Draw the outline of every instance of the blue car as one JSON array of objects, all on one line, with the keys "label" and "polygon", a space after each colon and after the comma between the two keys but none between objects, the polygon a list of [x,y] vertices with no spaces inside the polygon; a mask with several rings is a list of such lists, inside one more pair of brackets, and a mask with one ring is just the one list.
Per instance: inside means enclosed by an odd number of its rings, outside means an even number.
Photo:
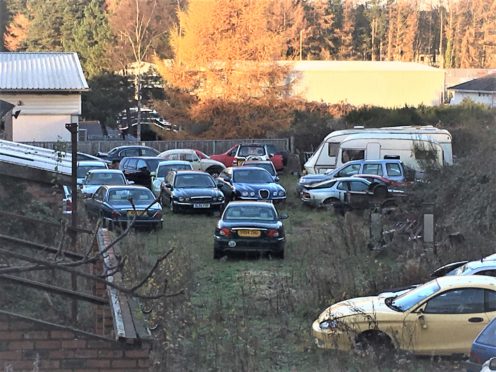
[{"label": "blue car", "polygon": [[470,357],[466,364],[467,372],[477,372],[481,371],[482,365],[491,358],[496,357],[496,317],[482,330],[473,343],[470,353]]},{"label": "blue car", "polygon": [[255,201],[259,200],[277,202],[281,202],[286,200],[286,192],[283,186],[277,183],[268,171],[258,167],[244,166],[242,167],[230,167],[223,170],[217,179],[218,186],[223,193],[227,201],[238,200],[250,200]]}]

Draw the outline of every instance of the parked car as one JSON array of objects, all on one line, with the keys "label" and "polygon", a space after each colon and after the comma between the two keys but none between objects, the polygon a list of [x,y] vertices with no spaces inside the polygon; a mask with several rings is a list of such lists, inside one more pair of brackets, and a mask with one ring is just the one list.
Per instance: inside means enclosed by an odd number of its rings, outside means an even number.
[{"label": "parked car", "polygon": [[141,185],[146,187],[151,188],[151,174],[157,167],[159,163],[162,159],[157,157],[125,157],[120,161],[119,165],[119,169],[123,172],[125,176],[129,181],[133,181],[137,185]]},{"label": "parked car", "polygon": [[109,161],[99,158],[99,157],[84,153],[80,152],[77,152],[77,160],[80,161],[92,160],[97,161],[102,161],[108,164],[110,163]]},{"label": "parked car", "polygon": [[386,198],[388,194],[388,190],[385,185],[377,184],[361,178],[355,177],[342,177],[308,185],[300,192],[300,198],[304,204],[315,207],[330,205],[344,205],[348,203],[347,194],[351,192],[356,195],[362,194],[366,197],[371,196],[375,196],[379,198]]},{"label": "parked car", "polygon": [[121,170],[103,169],[96,169],[88,171],[80,186],[83,197],[87,198],[91,197],[98,188],[103,185],[128,185],[129,183],[126,179],[124,175]]},{"label": "parked car", "polygon": [[219,259],[227,253],[242,252],[270,252],[271,254],[280,258],[284,258],[285,240],[285,234],[282,220],[288,217],[284,214],[279,214],[273,204],[262,202],[253,202],[235,201],[229,203],[226,207],[215,229],[214,236],[214,259]]},{"label": "parked car", "polygon": [[261,168],[266,170],[270,173],[273,178],[275,182],[278,182],[279,180],[276,169],[275,169],[274,165],[271,161],[265,160],[247,160],[241,165],[244,166],[252,166]]},{"label": "parked car", "polygon": [[190,162],[182,161],[163,161],[162,159],[159,163],[155,171],[151,173],[152,181],[152,190],[157,197],[165,187],[165,178],[170,171],[175,170],[193,170],[192,166]]},{"label": "parked car", "polygon": [[217,179],[219,187],[224,194],[226,201],[239,200],[267,200],[275,202],[286,201],[286,191],[280,184],[276,183],[270,174],[264,169],[257,167],[250,167],[231,167],[227,168],[221,173]]},{"label": "parked car", "polygon": [[312,325],[312,333],[319,347],[331,349],[348,350],[355,348],[376,348],[380,350],[395,348],[421,355],[444,355],[461,354],[468,355],[472,342],[476,336],[489,321],[496,316],[496,278],[476,275],[472,276],[447,276],[435,279],[397,297],[382,298],[377,296],[357,298],[343,301],[333,305],[322,312]]},{"label": "parked car", "polygon": [[[208,157],[204,158],[198,156],[197,151],[199,150],[187,149],[173,149],[162,152],[158,156],[164,160],[178,160],[190,162],[194,170],[199,170],[204,171],[212,175],[216,176],[226,167],[221,163]],[[207,155],[201,153],[205,156]]]},{"label": "parked car", "polygon": [[168,203],[171,211],[175,213],[181,210],[189,209],[190,210],[204,210],[210,212],[217,210],[221,210],[224,204],[224,196],[217,186],[215,180],[210,174],[201,171],[175,170],[170,172],[166,175],[164,192],[162,196],[162,205]]},{"label": "parked car", "polygon": [[77,166],[77,184],[81,184],[86,175],[89,170],[96,169],[108,169],[107,163],[100,160],[99,161],[89,160],[85,160],[83,161],[78,161]]},{"label": "parked car", "polygon": [[210,156],[211,159],[217,160],[224,164],[226,167],[239,166],[246,160],[272,160],[277,171],[281,171],[284,167],[282,155],[278,155],[270,153],[266,145],[260,144],[239,144],[232,147],[224,153]]},{"label": "parked car", "polygon": [[[492,256],[488,256],[488,258],[472,261],[460,261],[447,264],[440,267],[431,273],[431,278],[436,278],[444,276],[471,275],[479,275],[496,277],[496,262]],[[391,297],[400,295],[410,290],[419,286],[421,284],[415,284],[386,291],[379,294],[380,297]]]},{"label": "parked car", "polygon": [[272,144],[266,144],[267,149],[269,153],[270,154],[279,155],[282,157],[283,161],[283,165],[284,167],[288,165],[287,164],[289,156],[289,152],[284,150],[280,150],[276,145]]},{"label": "parked car", "polygon": [[102,225],[111,229],[117,226],[124,227],[134,219],[134,226],[150,226],[157,228],[163,226],[162,207],[159,203],[155,202],[155,197],[149,189],[142,186],[133,186],[127,185],[123,186],[105,185],[98,188],[92,197],[85,200],[86,208],[90,217],[102,218]]},{"label": "parked car", "polygon": [[71,186],[67,185],[63,185],[62,188],[63,195],[62,204],[62,211],[63,215],[71,215],[72,213],[72,191]]},{"label": "parked car", "polygon": [[406,181],[406,175],[404,167],[400,160],[392,159],[386,159],[382,160],[359,160],[349,161],[339,168],[329,171],[324,174],[310,174],[300,177],[296,189],[298,194],[307,186],[327,180],[343,177],[350,177],[357,174],[372,174],[381,176],[395,182],[395,184],[391,186],[397,187],[404,184]]},{"label": "parked car", "polygon": [[110,162],[121,161],[123,157],[149,156],[153,157],[158,156],[159,152],[153,148],[147,146],[133,145],[126,145],[113,148],[108,153],[100,152],[97,153],[97,156],[102,159],[107,160]]},{"label": "parked car", "polygon": [[485,369],[488,372],[496,369],[496,358],[495,358],[491,364],[490,359],[496,357],[496,319],[495,317],[478,335],[472,344],[469,360],[466,363],[467,372],[478,372]]}]

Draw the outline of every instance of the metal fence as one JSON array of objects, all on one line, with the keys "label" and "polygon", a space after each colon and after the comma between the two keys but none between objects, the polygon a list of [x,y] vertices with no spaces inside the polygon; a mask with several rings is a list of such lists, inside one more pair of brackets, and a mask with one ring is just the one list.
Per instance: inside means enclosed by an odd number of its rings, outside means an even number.
[{"label": "metal fence", "polygon": [[[278,149],[287,151],[291,150],[289,138],[282,138],[278,139],[240,139],[218,140],[181,140],[159,141],[143,141],[138,144],[149,146],[156,149],[161,152],[169,149],[184,148],[188,148],[197,149],[204,152],[209,155],[219,153],[226,151],[231,147],[240,143],[261,143],[274,144]],[[126,145],[135,145],[138,143],[134,141],[101,140],[103,141],[78,141],[78,151],[94,155],[99,152],[107,152],[114,147]],[[26,144],[45,148],[56,149],[62,151],[71,151],[71,146],[70,142],[64,142],[59,141],[55,142],[23,142]]]}]

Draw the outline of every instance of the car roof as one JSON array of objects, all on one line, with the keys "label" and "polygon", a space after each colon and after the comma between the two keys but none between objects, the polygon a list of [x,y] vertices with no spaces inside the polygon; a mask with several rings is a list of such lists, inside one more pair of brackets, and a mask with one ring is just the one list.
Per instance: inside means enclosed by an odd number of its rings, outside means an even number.
[{"label": "car roof", "polygon": [[271,203],[260,201],[230,201],[226,207],[226,208],[230,206],[249,206],[254,205],[258,206],[267,207],[275,209],[274,205]]},{"label": "car roof", "polygon": [[161,160],[158,165],[158,166],[165,165],[179,164],[190,165],[191,163],[187,161],[179,160]]},{"label": "car roof", "polygon": [[170,149],[163,152],[162,153],[162,154],[167,153],[172,153],[176,152],[177,153],[181,153],[194,152],[196,153],[194,149]]},{"label": "car roof", "polygon": [[358,164],[377,163],[401,163],[403,162],[399,159],[387,159],[369,160],[365,160],[361,159],[363,160],[353,160],[346,162],[343,166],[351,164]]},{"label": "car roof", "polygon": [[242,166],[248,166],[244,164],[269,164],[273,165],[272,161],[268,160],[247,160],[243,162]]},{"label": "car roof", "polygon": [[163,159],[157,156],[126,156],[128,157],[124,157],[121,161],[123,161],[125,159],[130,159],[128,158],[135,159],[152,160],[158,160]]},{"label": "car roof", "polygon": [[232,167],[233,171],[237,171],[239,170],[243,171],[250,170],[262,170],[268,173],[268,171],[262,168],[254,166],[245,166],[241,167]]},{"label": "car roof", "polygon": [[135,190],[137,189],[142,190],[146,190],[151,192],[151,190],[144,186],[138,185],[104,185],[100,186],[106,188],[110,190],[115,189],[124,189]]},{"label": "car roof", "polygon": [[153,148],[148,146],[140,145],[124,145],[120,146],[118,146],[112,149],[112,150],[115,149],[134,148],[143,148],[156,150]]},{"label": "car roof", "polygon": [[178,174],[208,174],[208,173],[203,171],[197,170],[173,170],[170,172],[174,172]]},{"label": "car roof", "polygon": [[115,169],[91,169],[93,170],[89,170],[88,173],[113,173],[122,174],[123,176],[123,172],[121,170]]},{"label": "car roof", "polygon": [[453,276],[445,276],[435,279],[439,285],[442,289],[459,288],[465,287],[473,285],[481,286],[490,289],[496,290],[496,279],[495,277],[480,275],[475,275],[457,276],[451,275]]}]

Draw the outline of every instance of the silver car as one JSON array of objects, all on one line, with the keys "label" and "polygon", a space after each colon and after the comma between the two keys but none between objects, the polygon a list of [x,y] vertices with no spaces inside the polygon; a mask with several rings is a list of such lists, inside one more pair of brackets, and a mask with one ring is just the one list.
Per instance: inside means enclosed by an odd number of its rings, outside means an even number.
[{"label": "silver car", "polygon": [[100,186],[105,185],[126,185],[134,183],[127,180],[122,171],[118,170],[110,169],[95,169],[87,172],[86,177],[84,178],[80,187],[83,197],[87,198],[92,197],[95,192]]},{"label": "silver car", "polygon": [[343,204],[347,202],[347,193],[349,192],[369,194],[372,183],[364,179],[356,177],[343,177],[319,182],[308,186],[301,191],[300,198],[304,204],[316,207],[337,204]]},{"label": "silver car", "polygon": [[165,188],[165,179],[168,173],[173,170],[192,170],[193,168],[190,162],[178,160],[167,160],[165,161],[160,161],[158,165],[156,170],[149,175],[151,175],[152,189],[153,193],[157,196],[161,193],[162,189]]}]

